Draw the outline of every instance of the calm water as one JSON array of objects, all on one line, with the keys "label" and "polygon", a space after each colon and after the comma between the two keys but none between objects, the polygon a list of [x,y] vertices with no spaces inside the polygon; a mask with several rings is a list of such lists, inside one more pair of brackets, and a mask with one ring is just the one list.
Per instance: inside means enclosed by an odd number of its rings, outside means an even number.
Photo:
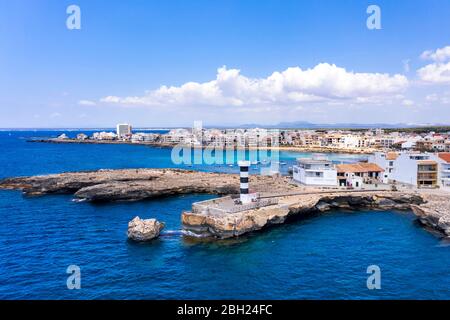
[{"label": "calm water", "polygon": [[[189,208],[192,202],[213,197],[209,195],[193,195],[132,203],[120,203],[99,205],[72,202],[71,196],[52,196],[27,198],[15,191],[1,191],[0,199],[0,298],[7,299],[87,299],[98,298],[153,299],[262,298],[285,299],[385,298],[450,299],[450,243],[420,227],[411,213],[389,212],[335,212],[298,220],[235,240],[212,243],[197,243],[184,240],[180,234],[180,212]],[[170,150],[129,145],[75,145],[26,143],[28,137],[55,135],[59,132],[0,132],[0,177],[105,168],[174,167],[170,159]],[[165,233],[157,240],[148,244],[137,244],[126,241],[126,229],[128,221],[137,215],[147,218],[154,217],[166,222]],[[373,263],[381,267],[382,290],[368,290],[366,286],[366,268]],[[72,264],[81,266],[81,290],[67,290],[66,285],[66,267]],[[221,166],[193,166],[197,170],[236,171],[235,167]],[[282,153],[279,160],[290,164],[297,157],[306,154]],[[356,157],[334,155],[334,161],[353,161]]]}]

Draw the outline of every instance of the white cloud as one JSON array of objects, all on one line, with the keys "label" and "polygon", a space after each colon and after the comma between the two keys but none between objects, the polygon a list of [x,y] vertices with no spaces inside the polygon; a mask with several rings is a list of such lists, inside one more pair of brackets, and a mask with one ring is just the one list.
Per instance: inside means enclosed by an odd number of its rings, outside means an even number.
[{"label": "white cloud", "polygon": [[408,81],[406,77],[398,74],[394,75],[375,73],[356,73],[328,63],[321,63],[312,68],[304,70],[298,67],[289,68],[281,72],[275,72],[266,78],[250,78],[242,75],[238,69],[228,69],[224,66],[218,69],[216,79],[204,83],[188,82],[178,87],[174,86],[162,86],[158,89],[149,91],[142,96],[130,96],[126,97],[108,96],[101,99],[102,103],[117,104],[127,106],[139,105],[146,106],[196,106],[200,105],[215,106],[234,106],[239,107],[265,105],[280,105],[297,106],[301,103],[307,102],[328,101],[357,100],[361,101],[384,97],[397,94],[408,88]]},{"label": "white cloud", "polygon": [[450,62],[446,63],[433,63],[420,68],[417,72],[420,79],[426,82],[435,83],[437,84],[442,83],[440,84],[450,83]]},{"label": "white cloud", "polygon": [[446,104],[450,104],[450,93],[446,93],[440,94],[433,93],[426,96],[425,99],[426,101],[431,103]]},{"label": "white cloud", "polygon": [[88,100],[81,100],[77,103],[80,105],[87,106],[95,106],[96,104],[96,102]]},{"label": "white cloud", "polygon": [[410,70],[410,59],[406,59],[402,61],[403,65],[403,69],[405,73],[408,73]]},{"label": "white cloud", "polygon": [[55,112],[51,114],[50,113],[50,118],[58,118],[62,116],[60,113],[56,112]]},{"label": "white cloud", "polygon": [[442,62],[447,61],[450,57],[450,46],[447,46],[443,48],[440,48],[434,51],[430,50],[425,51],[421,54],[421,58],[427,60],[432,60],[438,62]]},{"label": "white cloud", "polygon": [[450,46],[446,46],[446,47],[438,49],[434,51],[431,50],[425,51],[421,54],[421,58],[426,60],[430,60],[434,61],[434,62],[423,67],[416,71],[420,79],[426,82],[438,84],[443,84],[450,83]]},{"label": "white cloud", "polygon": [[425,98],[427,101],[434,102],[439,101],[439,98],[437,94],[430,94],[425,97]]},{"label": "white cloud", "polygon": [[414,105],[414,101],[407,99],[406,99],[402,101],[402,105],[406,106],[410,106]]}]

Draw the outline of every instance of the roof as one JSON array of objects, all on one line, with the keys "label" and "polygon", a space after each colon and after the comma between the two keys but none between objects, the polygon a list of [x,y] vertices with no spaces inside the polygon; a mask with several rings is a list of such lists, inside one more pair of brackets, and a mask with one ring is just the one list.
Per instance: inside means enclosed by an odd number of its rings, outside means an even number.
[{"label": "roof", "polygon": [[329,160],[325,159],[321,159],[303,158],[298,158],[297,161],[298,163],[309,164],[330,164],[333,163]]},{"label": "roof", "polygon": [[448,152],[444,153],[440,153],[438,154],[439,158],[440,158],[445,161],[445,162],[450,163],[450,153]]},{"label": "roof", "polygon": [[387,152],[386,156],[386,160],[396,160],[398,158],[399,154],[395,152]]},{"label": "roof", "polygon": [[437,164],[437,162],[432,160],[420,160],[416,163],[423,165],[433,165]]},{"label": "roof", "polygon": [[340,172],[350,172],[354,173],[359,172],[381,172],[385,171],[381,167],[374,163],[369,163],[359,162],[361,163],[347,164],[342,164],[336,165],[337,171]]}]

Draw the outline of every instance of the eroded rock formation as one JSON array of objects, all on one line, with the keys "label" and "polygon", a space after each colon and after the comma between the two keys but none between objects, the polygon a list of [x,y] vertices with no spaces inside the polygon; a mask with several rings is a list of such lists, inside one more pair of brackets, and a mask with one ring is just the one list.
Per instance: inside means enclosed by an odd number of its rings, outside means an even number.
[{"label": "eroded rock formation", "polygon": [[411,207],[416,216],[419,218],[420,222],[427,226],[440,231],[450,237],[450,194],[446,195],[444,194],[423,194],[423,197],[426,202],[424,204],[418,205],[413,204]]},{"label": "eroded rock formation", "polygon": [[196,212],[184,212],[182,215],[182,221],[184,228],[192,234],[204,237],[228,238],[239,236],[246,233],[259,230],[265,227],[276,224],[284,223],[288,217],[295,215],[309,214],[316,212],[323,212],[335,209],[365,209],[388,210],[392,209],[399,210],[409,210],[412,204],[417,205],[423,204],[423,200],[420,195],[397,192],[376,191],[378,192],[339,192],[317,193],[307,193],[300,195],[281,197],[278,204],[256,209],[221,215],[216,213],[210,213],[206,211]]}]

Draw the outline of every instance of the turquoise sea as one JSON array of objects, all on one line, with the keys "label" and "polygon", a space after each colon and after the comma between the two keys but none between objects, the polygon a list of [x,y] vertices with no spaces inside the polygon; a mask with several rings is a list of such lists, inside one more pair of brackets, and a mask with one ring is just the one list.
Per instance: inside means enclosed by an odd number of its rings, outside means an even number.
[{"label": "turquoise sea", "polygon": [[[91,204],[73,202],[71,195],[61,195],[38,197],[24,197],[19,191],[0,191],[0,299],[353,299],[450,299],[450,241],[424,229],[410,212],[353,212],[339,211],[292,220],[288,223],[236,239],[217,242],[203,242],[187,240],[180,233],[180,212],[190,208],[192,202],[215,197],[211,195],[190,195],[130,203]],[[27,142],[28,138],[56,136],[64,131],[1,131],[0,136],[0,179],[7,177],[107,168],[176,167],[208,171],[237,172],[237,166],[219,165],[174,165],[170,157],[170,149],[124,145],[52,144]],[[144,218],[154,217],[166,223],[166,228],[160,238],[150,243],[138,244],[126,241],[127,222],[137,215]],[[65,271],[69,265],[78,265],[81,271],[81,290],[68,290],[66,283],[68,275]],[[379,265],[381,272],[381,290],[369,290],[366,285],[369,265]],[[287,164],[281,167],[284,173],[297,157],[310,156],[291,152],[281,152],[279,161]],[[343,155],[330,155],[333,161],[349,162],[358,160],[361,156]],[[67,133],[73,137],[77,131]]]}]

